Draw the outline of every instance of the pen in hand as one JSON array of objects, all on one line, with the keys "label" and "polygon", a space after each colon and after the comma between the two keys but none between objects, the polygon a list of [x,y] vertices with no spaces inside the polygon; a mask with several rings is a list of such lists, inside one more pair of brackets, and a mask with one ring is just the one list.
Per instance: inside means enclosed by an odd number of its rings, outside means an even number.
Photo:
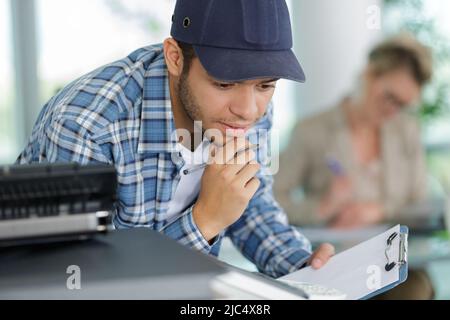
[{"label": "pen in hand", "polygon": [[328,158],[327,161],[327,166],[330,170],[335,176],[341,176],[345,175],[344,169],[340,163],[340,162],[333,158]]}]

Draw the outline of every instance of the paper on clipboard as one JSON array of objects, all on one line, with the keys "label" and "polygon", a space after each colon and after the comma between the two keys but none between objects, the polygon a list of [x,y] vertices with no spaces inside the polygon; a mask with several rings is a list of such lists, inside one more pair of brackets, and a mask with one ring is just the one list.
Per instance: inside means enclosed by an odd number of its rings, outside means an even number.
[{"label": "paper on clipboard", "polygon": [[[354,247],[336,255],[329,260],[325,266],[318,270],[308,267],[280,278],[280,280],[287,280],[321,285],[339,290],[346,294],[348,299],[352,300],[364,298],[383,288],[398,282],[400,277],[398,263],[389,271],[384,270],[387,263],[386,253],[387,239],[395,232],[400,235],[400,225],[399,225],[373,238]],[[400,236],[396,236],[392,241],[392,246],[388,253],[389,261],[397,261],[400,253]]]}]

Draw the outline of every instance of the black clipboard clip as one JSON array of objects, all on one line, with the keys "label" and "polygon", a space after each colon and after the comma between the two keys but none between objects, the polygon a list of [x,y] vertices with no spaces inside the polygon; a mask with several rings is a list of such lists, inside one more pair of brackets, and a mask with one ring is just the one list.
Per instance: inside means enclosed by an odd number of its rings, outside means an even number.
[{"label": "black clipboard clip", "polygon": [[[385,266],[385,270],[388,272],[392,270],[396,265],[403,265],[407,263],[407,234],[403,233],[400,233],[400,236],[397,232],[393,232],[387,240],[387,246],[385,251],[385,255],[387,260],[387,264]],[[399,256],[397,261],[391,261],[389,256],[389,252],[392,250],[393,242],[398,236],[400,237],[399,246]]]}]

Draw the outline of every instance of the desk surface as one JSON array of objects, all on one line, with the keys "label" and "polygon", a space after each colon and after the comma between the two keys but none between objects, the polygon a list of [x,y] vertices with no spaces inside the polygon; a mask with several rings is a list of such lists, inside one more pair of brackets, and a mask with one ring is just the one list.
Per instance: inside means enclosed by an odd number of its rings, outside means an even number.
[{"label": "desk surface", "polygon": [[[84,241],[0,249],[0,299],[198,299],[211,298],[209,283],[214,276],[223,273],[223,267],[219,266],[212,258],[179,245],[175,241],[149,229],[134,229],[123,231],[115,231],[109,234],[97,236],[93,239]],[[69,277],[74,273],[67,273],[68,266],[79,266],[81,290],[69,290],[67,285]]]}]

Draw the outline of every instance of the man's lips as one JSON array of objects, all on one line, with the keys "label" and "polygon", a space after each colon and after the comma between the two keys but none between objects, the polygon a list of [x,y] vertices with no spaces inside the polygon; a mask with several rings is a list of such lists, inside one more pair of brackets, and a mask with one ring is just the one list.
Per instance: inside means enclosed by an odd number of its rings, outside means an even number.
[{"label": "man's lips", "polygon": [[226,130],[237,131],[241,131],[245,132],[249,130],[251,126],[251,124],[245,124],[247,125],[240,124],[236,124],[221,122],[219,122],[224,129]]}]

